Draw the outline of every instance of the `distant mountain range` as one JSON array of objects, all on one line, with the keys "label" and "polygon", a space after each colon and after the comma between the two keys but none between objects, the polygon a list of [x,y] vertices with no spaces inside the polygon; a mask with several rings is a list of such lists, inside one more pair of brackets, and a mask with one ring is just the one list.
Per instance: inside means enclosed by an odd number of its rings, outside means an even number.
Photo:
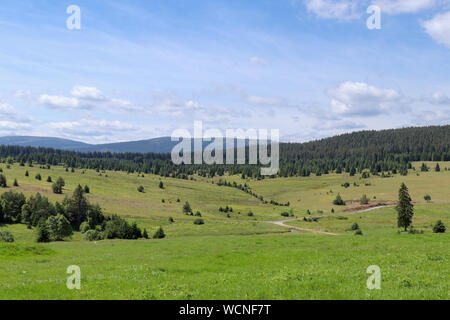
[{"label": "distant mountain range", "polygon": [[[0,145],[4,145],[25,146],[50,148],[62,150],[85,152],[101,152],[124,153],[128,152],[139,153],[170,153],[175,145],[176,145],[180,142],[172,142],[170,137],[163,137],[145,140],[125,142],[105,144],[89,144],[72,140],[59,138],[47,137],[17,136],[10,136],[8,137],[0,137]],[[203,146],[207,145],[211,142],[204,142]]]}]

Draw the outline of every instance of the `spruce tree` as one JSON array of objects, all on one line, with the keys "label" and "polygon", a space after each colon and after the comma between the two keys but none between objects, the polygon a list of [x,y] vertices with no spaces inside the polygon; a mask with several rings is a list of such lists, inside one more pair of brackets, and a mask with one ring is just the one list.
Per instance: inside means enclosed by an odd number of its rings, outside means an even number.
[{"label": "spruce tree", "polygon": [[441,171],[440,168],[439,163],[437,163],[435,169],[436,172],[440,172]]},{"label": "spruce tree", "polygon": [[407,186],[403,182],[399,191],[399,201],[396,207],[398,214],[398,228],[404,228],[405,232],[407,229],[411,224],[414,213],[414,207],[412,203],[411,198],[409,194]]}]

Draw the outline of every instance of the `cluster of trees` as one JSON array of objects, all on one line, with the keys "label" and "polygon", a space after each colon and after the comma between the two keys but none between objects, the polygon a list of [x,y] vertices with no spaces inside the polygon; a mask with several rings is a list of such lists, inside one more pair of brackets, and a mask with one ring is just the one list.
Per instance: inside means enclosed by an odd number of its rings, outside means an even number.
[{"label": "cluster of trees", "polygon": [[16,192],[12,190],[4,193],[0,196],[0,223],[22,223],[27,225],[30,229],[35,227],[37,231],[37,242],[58,241],[71,236],[74,230],[79,230],[85,233],[91,230],[94,232],[101,234],[101,238],[110,239],[118,238],[123,239],[149,238],[146,230],[142,231],[137,227],[136,223],[130,224],[125,220],[117,216],[107,217],[104,216],[101,208],[98,204],[93,205],[87,199],[85,195],[85,189],[79,185],[74,191],[72,197],[67,197],[61,202],[51,203],[48,198],[38,193],[34,196],[32,196],[27,199],[23,193]]},{"label": "cluster of trees", "polygon": [[[411,168],[411,161],[450,161],[450,126],[437,126],[433,127],[408,128],[378,131],[365,131],[347,134],[308,143],[280,143],[280,167],[279,176],[283,177],[296,176],[308,176],[312,174],[320,175],[332,172],[341,173],[345,172],[351,175],[358,173],[369,172],[373,174],[380,174],[384,172],[407,174],[407,170]],[[202,176],[222,176],[227,172],[231,174],[239,174],[243,177],[264,178],[260,176],[260,170],[258,166],[250,165],[174,165],[171,160],[171,154],[143,153],[124,153],[94,152],[86,153],[40,148],[9,146],[0,146],[0,157],[8,161],[18,162],[23,165],[37,163],[43,166],[62,165],[73,168],[120,171],[156,174],[165,177],[186,179],[196,173]],[[246,153],[248,159],[248,147]],[[226,151],[223,158],[226,159]]]}]

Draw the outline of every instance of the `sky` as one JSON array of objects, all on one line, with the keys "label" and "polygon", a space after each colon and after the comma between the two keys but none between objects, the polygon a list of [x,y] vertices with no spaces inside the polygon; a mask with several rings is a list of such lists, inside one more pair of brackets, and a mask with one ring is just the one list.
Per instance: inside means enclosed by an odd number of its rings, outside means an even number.
[{"label": "sky", "polygon": [[[60,137],[91,143],[104,143],[146,139],[171,135],[177,128],[193,131],[194,121],[203,121],[204,128],[215,128],[225,133],[225,129],[279,129],[282,141],[303,142],[353,131],[450,124],[450,0],[257,0],[141,0],[120,1],[80,0],[61,1],[43,0],[3,0],[0,5],[0,136],[23,135]],[[366,22],[373,14],[366,11],[373,4],[380,9],[380,29],[369,29]],[[80,9],[80,28],[68,28],[67,21],[73,22],[73,11],[67,12],[68,7],[75,5]]]}]

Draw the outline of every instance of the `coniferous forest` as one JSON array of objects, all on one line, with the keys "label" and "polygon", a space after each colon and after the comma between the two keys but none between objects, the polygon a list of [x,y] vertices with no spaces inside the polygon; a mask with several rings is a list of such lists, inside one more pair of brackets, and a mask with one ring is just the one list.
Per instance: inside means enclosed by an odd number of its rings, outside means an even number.
[{"label": "coniferous forest", "polygon": [[[342,135],[306,143],[280,143],[280,166],[279,177],[319,175],[327,174],[331,172],[340,173],[344,172],[352,174],[360,173],[366,170],[373,174],[388,172],[398,173],[406,175],[412,161],[450,161],[450,126],[432,126],[374,131],[364,131]],[[172,163],[170,154],[143,153],[121,153],[99,152],[85,153],[44,148],[9,146],[0,146],[0,157],[5,161],[15,161],[23,165],[35,163],[42,165],[63,165],[70,168],[123,171],[155,174],[167,177],[186,179],[194,173],[204,176],[221,176],[226,172],[256,178],[260,177],[259,166],[247,165],[182,165],[178,166]]]}]

